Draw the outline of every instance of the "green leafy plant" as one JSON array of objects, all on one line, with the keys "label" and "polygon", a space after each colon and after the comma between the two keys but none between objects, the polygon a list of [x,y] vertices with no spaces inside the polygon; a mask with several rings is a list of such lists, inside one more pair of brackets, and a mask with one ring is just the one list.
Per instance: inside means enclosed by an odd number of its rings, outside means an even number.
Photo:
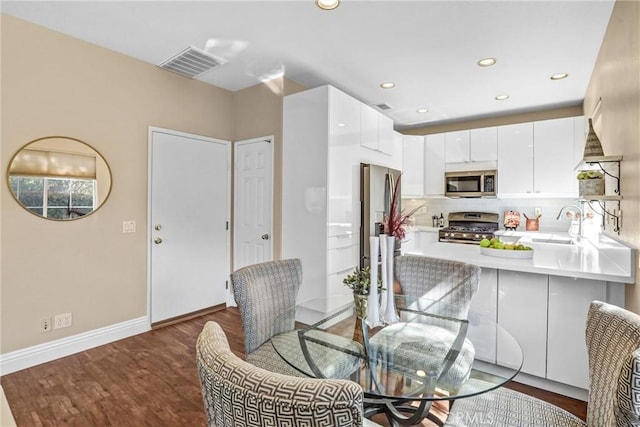
[{"label": "green leafy plant", "polygon": [[604,178],[604,174],[602,172],[593,170],[583,170],[582,172],[581,170],[577,176],[578,181],[579,180],[592,179],[602,179]]},{"label": "green leafy plant", "polygon": [[[361,269],[358,267],[355,268],[353,273],[346,276],[343,281],[344,285],[348,287],[352,290],[354,294],[367,295],[370,293],[371,280],[370,269],[368,266]],[[379,274],[378,279],[378,291],[384,290],[381,276]]]}]

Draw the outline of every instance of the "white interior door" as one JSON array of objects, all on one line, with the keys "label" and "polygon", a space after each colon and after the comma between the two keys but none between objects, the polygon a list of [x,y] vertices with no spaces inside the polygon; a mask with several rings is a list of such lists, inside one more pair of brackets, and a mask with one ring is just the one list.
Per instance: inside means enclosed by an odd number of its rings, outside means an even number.
[{"label": "white interior door", "polygon": [[234,270],[244,266],[272,260],[272,222],[273,200],[273,150],[272,137],[235,142],[234,206]]},{"label": "white interior door", "polygon": [[152,323],[169,319],[226,302],[226,284],[229,274],[229,238],[228,223],[230,212],[230,179],[229,174],[230,142],[155,128],[150,128],[150,189],[149,193],[150,281],[150,317]]}]

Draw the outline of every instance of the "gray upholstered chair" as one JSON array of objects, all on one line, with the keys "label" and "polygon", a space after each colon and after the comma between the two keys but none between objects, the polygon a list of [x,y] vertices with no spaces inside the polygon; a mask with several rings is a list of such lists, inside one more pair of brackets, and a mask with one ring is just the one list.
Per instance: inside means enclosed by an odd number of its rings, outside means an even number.
[{"label": "gray upholstered chair", "polygon": [[363,418],[363,390],[357,383],[347,380],[318,379],[294,377],[271,372],[252,365],[234,355],[230,350],[226,336],[221,328],[217,323],[211,321],[206,323],[197,340],[196,356],[208,426],[256,426],[275,425],[336,426],[374,426],[378,425]]},{"label": "gray upholstered chair", "polygon": [[459,309],[458,313],[450,313],[460,318],[467,318],[472,297],[478,289],[479,278],[481,269],[475,265],[459,262],[413,255],[404,255],[395,258],[395,276],[399,283],[403,294],[415,297],[424,297],[436,301],[441,301]]},{"label": "gray upholstered chair", "polygon": [[[478,289],[480,267],[465,263],[411,255],[404,255],[395,258],[395,277],[399,282],[403,294],[410,297],[423,298],[437,302],[432,304],[424,301],[416,301],[413,306],[405,307],[419,311],[427,310],[442,317],[421,315],[399,307],[400,318],[401,322],[387,327],[370,339],[371,349],[393,347],[394,338],[401,333],[406,336],[392,351],[384,355],[390,362],[414,371],[419,369],[437,375],[437,387],[455,394],[469,377],[475,354],[474,346],[466,339],[466,321],[472,297]],[[415,337],[411,341],[406,338],[409,333]],[[455,360],[454,364],[447,364],[444,360]]]},{"label": "gray upholstered chair", "polygon": [[276,352],[269,340],[272,336],[294,330],[295,322],[293,314],[287,318],[282,318],[278,325],[273,324],[280,315],[295,306],[297,296],[302,280],[302,268],[300,259],[286,259],[251,265],[241,268],[231,274],[231,278],[235,300],[240,310],[244,332],[246,360],[252,364],[270,371],[296,376],[305,376],[284,361]]},{"label": "gray upholstered chair", "polygon": [[493,426],[561,426],[565,427],[580,426],[607,427],[640,426],[640,331],[640,316],[616,306],[595,300],[589,307],[586,328],[586,338],[589,360],[590,389],[586,423],[569,413],[551,404],[509,389],[503,388],[468,399],[460,399],[455,402],[446,424],[447,427],[462,427],[474,425]]}]

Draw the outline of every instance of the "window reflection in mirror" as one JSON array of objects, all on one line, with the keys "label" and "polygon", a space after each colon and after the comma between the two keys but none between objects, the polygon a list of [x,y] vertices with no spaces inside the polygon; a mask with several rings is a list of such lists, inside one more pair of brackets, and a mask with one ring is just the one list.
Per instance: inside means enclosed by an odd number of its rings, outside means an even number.
[{"label": "window reflection in mirror", "polygon": [[24,208],[35,214],[48,219],[63,220],[80,218],[93,212],[104,203],[110,192],[111,186],[111,178],[108,166],[100,154],[87,144],[77,139],[62,137],[46,137],[31,142],[18,151],[11,161],[8,171],[8,183],[14,197]]}]

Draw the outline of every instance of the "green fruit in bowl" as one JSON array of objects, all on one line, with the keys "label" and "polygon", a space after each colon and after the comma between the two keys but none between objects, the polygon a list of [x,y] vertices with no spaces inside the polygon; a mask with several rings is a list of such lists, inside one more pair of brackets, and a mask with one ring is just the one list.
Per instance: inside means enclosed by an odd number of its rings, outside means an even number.
[{"label": "green fruit in bowl", "polygon": [[490,246],[491,243],[490,240],[485,238],[480,241],[480,247],[486,248]]},{"label": "green fruit in bowl", "polygon": [[500,242],[495,243],[494,246],[495,249],[503,249],[505,248],[503,243],[499,241]]}]

